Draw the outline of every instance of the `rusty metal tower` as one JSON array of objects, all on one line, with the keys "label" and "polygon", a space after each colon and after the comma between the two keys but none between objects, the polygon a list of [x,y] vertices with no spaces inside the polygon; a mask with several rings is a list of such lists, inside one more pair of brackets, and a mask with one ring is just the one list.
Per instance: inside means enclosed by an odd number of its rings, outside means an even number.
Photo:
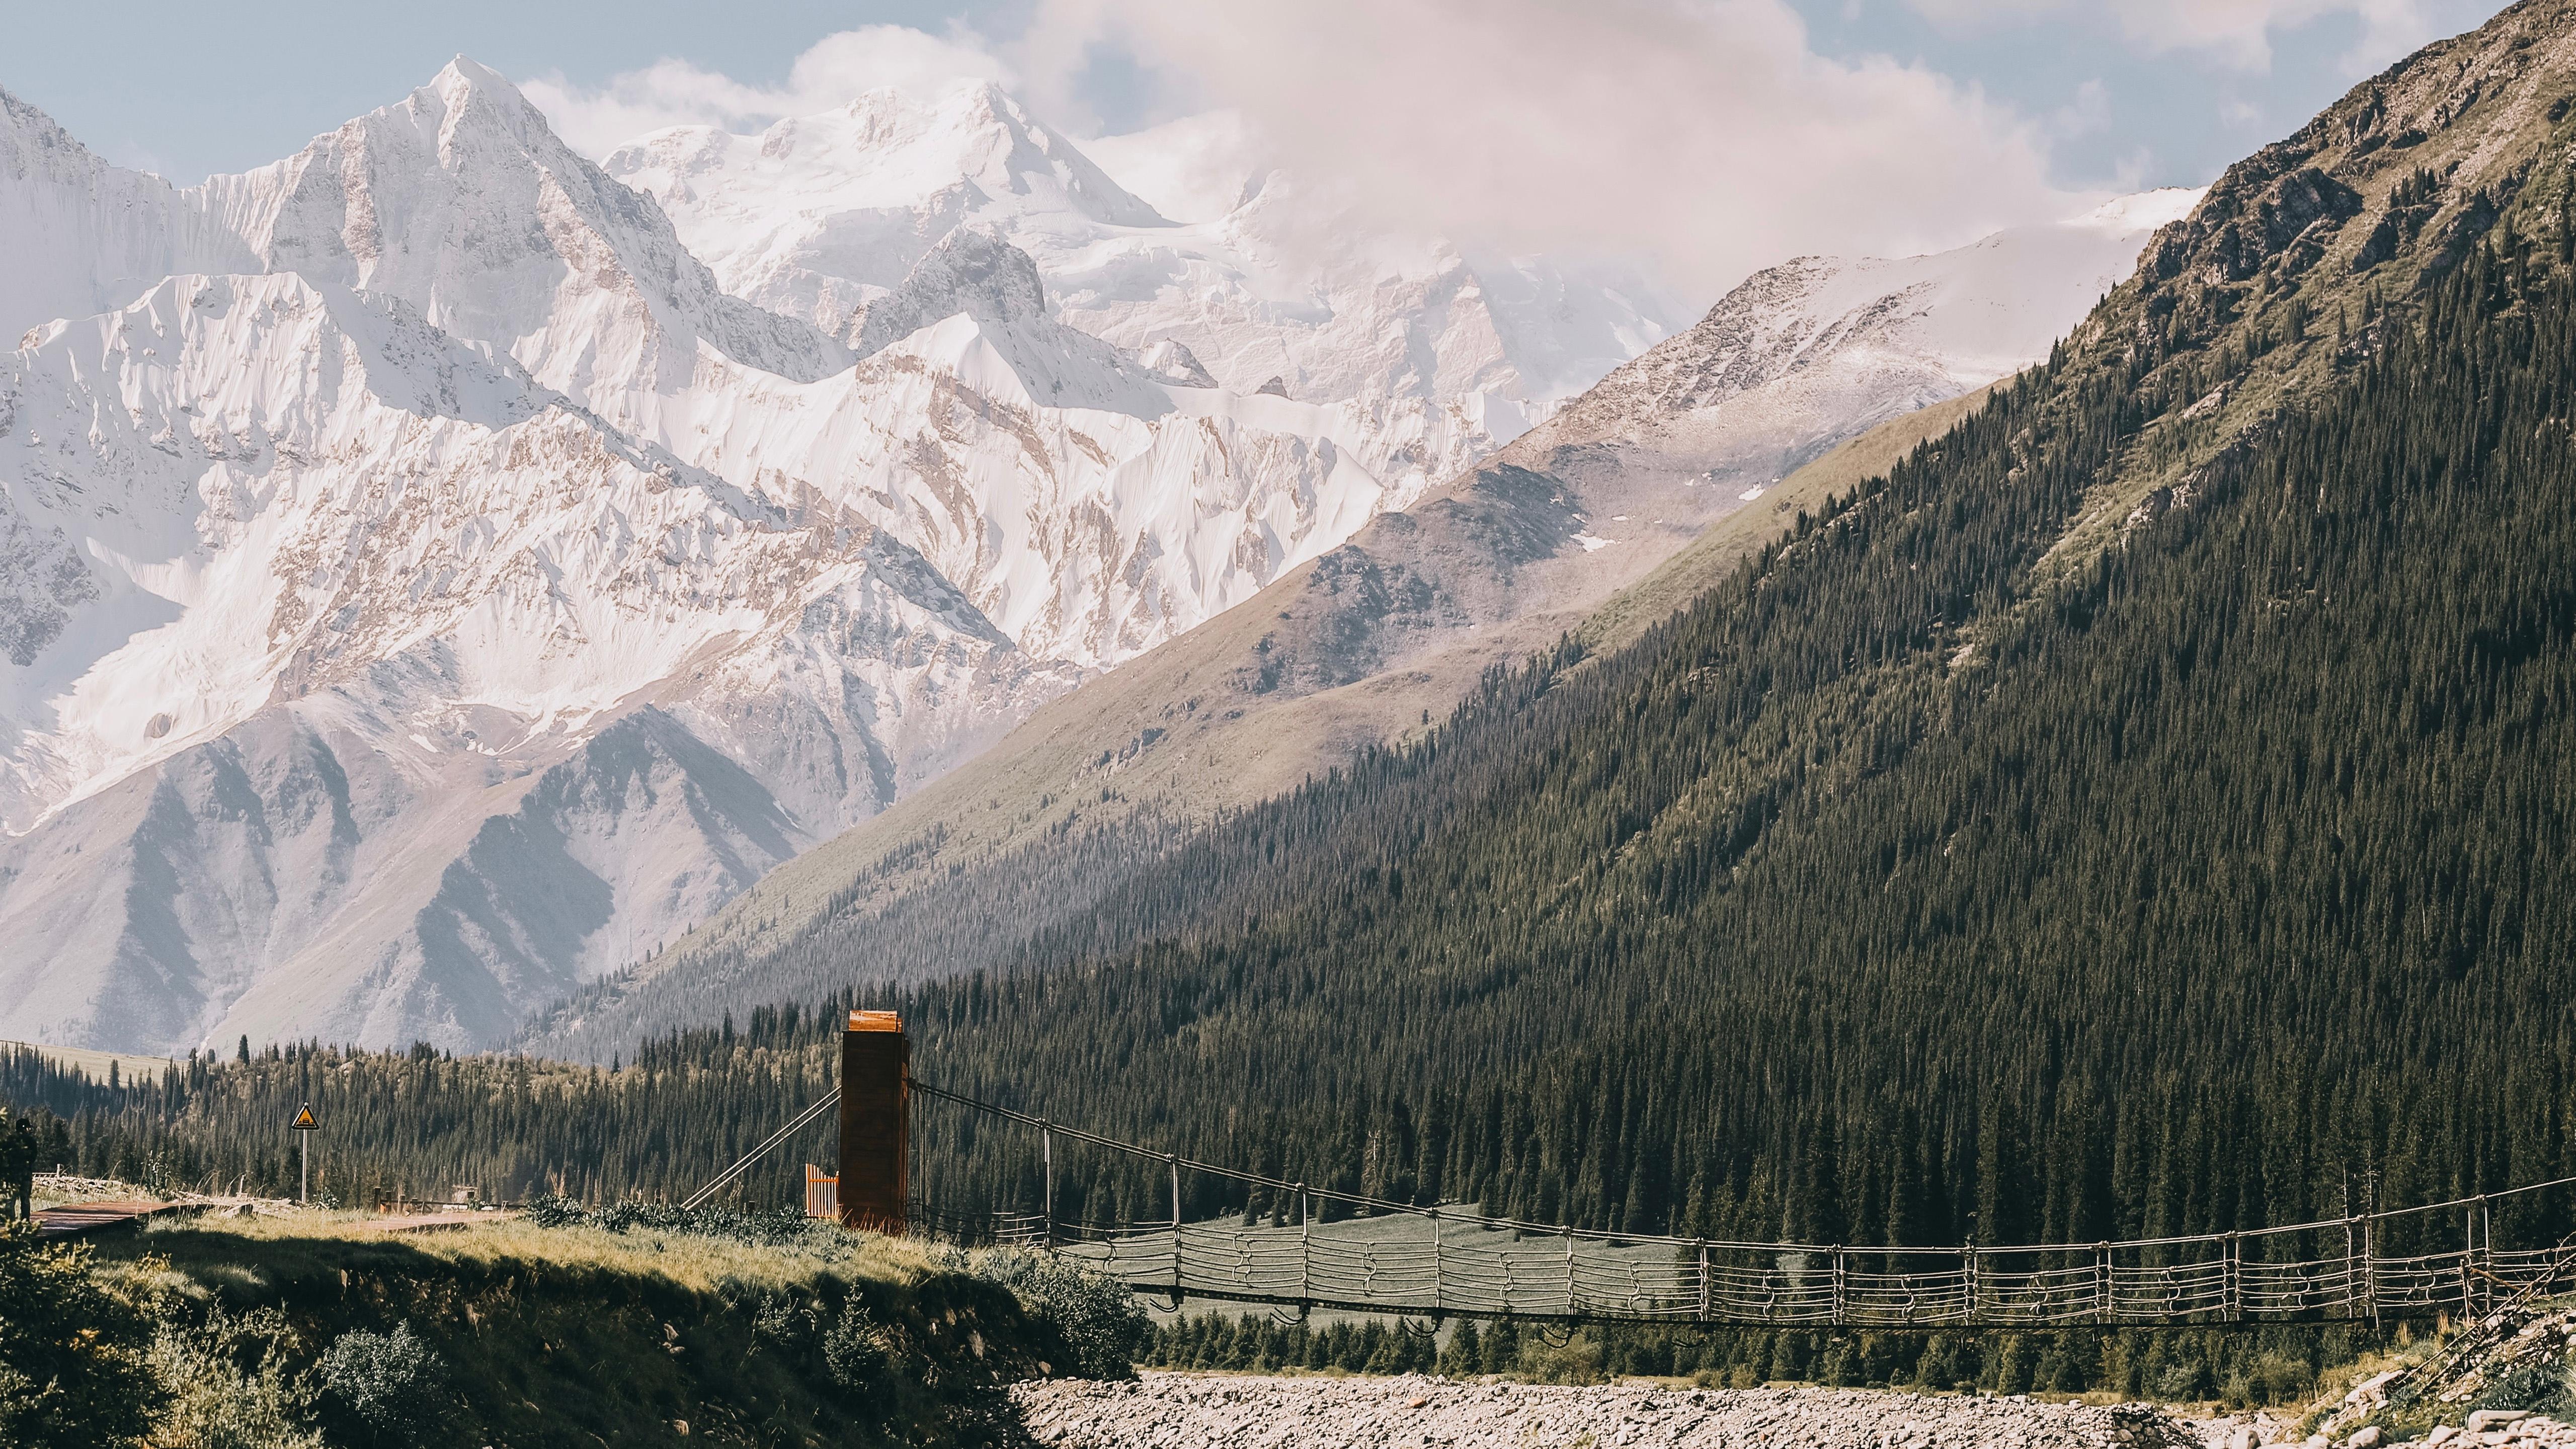
[{"label": "rusty metal tower", "polygon": [[898,1012],[851,1010],[842,1042],[842,1082],[839,1103],[840,1159],[837,1198],[842,1226],[901,1235],[907,1223],[909,1044]]}]

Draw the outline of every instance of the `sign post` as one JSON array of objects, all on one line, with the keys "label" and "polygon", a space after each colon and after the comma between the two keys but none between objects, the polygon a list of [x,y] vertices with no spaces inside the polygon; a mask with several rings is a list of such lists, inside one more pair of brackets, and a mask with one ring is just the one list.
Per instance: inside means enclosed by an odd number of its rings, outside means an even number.
[{"label": "sign post", "polygon": [[300,1163],[299,1203],[309,1202],[309,1146],[312,1133],[318,1129],[318,1121],[308,1103],[301,1105],[290,1126],[298,1134]]}]

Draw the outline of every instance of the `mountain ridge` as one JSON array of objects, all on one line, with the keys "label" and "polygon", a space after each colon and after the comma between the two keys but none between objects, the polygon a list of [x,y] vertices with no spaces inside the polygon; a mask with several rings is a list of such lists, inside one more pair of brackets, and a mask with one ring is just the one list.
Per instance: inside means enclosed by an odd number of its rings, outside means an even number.
[{"label": "mountain ridge", "polygon": [[[15,552],[0,629],[10,654],[12,866],[0,902],[39,953],[0,988],[0,1011],[23,1036],[180,1046],[249,1031],[469,1044],[506,1035],[517,1011],[651,948],[792,853],[881,807],[1041,700],[1193,623],[1390,502],[1344,410],[1194,387],[1185,349],[1165,349],[1176,384],[1048,315],[1016,252],[961,234],[860,361],[820,334],[721,293],[648,199],[566,151],[509,83],[461,58],[428,85],[262,170],[184,190],[104,164],[14,100],[9,135],[42,138],[0,174],[33,217],[70,217],[185,281],[132,284],[79,251],[43,253],[16,305],[112,303],[108,311],[34,326],[0,390],[0,475]],[[36,862],[102,856],[116,867],[64,875]],[[585,500],[555,485],[602,475],[621,485]],[[154,697],[164,681],[201,680],[182,702]],[[103,432],[69,421],[108,408]]]},{"label": "mountain ridge", "polygon": [[[901,975],[973,969],[1213,821],[1417,732],[1473,694],[1488,669],[1542,654],[1705,535],[1710,546],[1691,561],[1702,584],[1802,506],[1820,504],[1827,478],[1849,487],[1846,467],[1797,472],[1844,438],[1965,390],[1987,358],[1945,353],[1944,309],[1978,297],[2012,298],[1998,279],[2066,273],[2045,297],[2094,299],[2117,278],[2063,265],[2067,231],[2078,255],[2123,275],[2135,268],[2147,230],[2194,199],[2188,191],[2137,201],[2121,230],[2093,219],[1991,239],[1943,256],[1859,268],[1862,284],[1837,288],[1845,266],[1808,258],[1751,277],[1694,326],[1628,364],[1477,467],[1279,579],[1255,599],[1043,710],[969,766],[876,821],[799,859],[655,960],[566,1004],[530,1039],[540,1050],[606,1056],[639,1030],[717,1012],[732,997],[788,994],[758,963],[765,948],[798,989],[814,989],[818,972]],[[924,923],[927,938],[872,927],[883,916],[922,917],[933,898],[974,920],[977,871],[990,873],[996,897],[1032,890],[1028,908],[996,917],[990,938]],[[1045,860],[1077,830],[1105,831],[1100,879],[1066,880]],[[2044,358],[2055,329],[2023,322],[2020,346]],[[1868,454],[1901,453],[1941,411]],[[866,965],[825,966],[833,948]],[[946,964],[924,968],[934,938]],[[1893,291],[1866,280],[1893,272]]]}]

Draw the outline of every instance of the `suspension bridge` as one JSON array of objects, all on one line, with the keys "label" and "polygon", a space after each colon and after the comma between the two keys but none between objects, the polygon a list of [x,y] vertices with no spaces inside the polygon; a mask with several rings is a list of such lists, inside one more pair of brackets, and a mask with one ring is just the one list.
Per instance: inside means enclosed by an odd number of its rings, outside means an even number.
[{"label": "suspension bridge", "polygon": [[[795,1133],[839,1106],[842,1153],[838,1178],[809,1177],[808,1210],[858,1228],[1017,1244],[1053,1253],[1178,1306],[1191,1299],[1442,1318],[1456,1316],[1564,1323],[1657,1323],[1700,1327],[1839,1328],[2174,1326],[2476,1317],[2508,1300],[2576,1290],[2576,1241],[2498,1245],[2493,1232],[2499,1210],[2576,1202],[2576,1177],[2444,1202],[2240,1231],[2096,1242],[1933,1248],[1728,1240],[1579,1229],[1370,1197],[1185,1158],[939,1088],[912,1075],[900,1024],[888,1013],[854,1013],[843,1046],[843,1084],[701,1189],[687,1205],[703,1204]],[[980,1124],[1018,1128],[1037,1158],[1038,1199],[1024,1208],[961,1217],[910,1193],[913,1117],[923,1104],[938,1104]],[[1054,1175],[1059,1147],[1075,1146],[1130,1157],[1169,1182],[1169,1219],[1113,1224],[1058,1218]],[[1264,1196],[1275,1208],[1258,1219],[1185,1220],[1185,1181],[1204,1175]],[[2441,1249],[2398,1254],[2387,1249],[2399,1237]]]}]

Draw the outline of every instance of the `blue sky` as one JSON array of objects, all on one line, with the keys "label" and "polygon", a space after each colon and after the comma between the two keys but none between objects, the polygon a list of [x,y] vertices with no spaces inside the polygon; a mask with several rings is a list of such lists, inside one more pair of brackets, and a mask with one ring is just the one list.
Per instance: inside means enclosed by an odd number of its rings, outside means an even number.
[{"label": "blue sky", "polygon": [[[0,82],[109,158],[187,181],[280,158],[348,117],[396,100],[459,51],[539,87],[565,133],[590,149],[634,115],[757,127],[766,106],[827,105],[883,68],[797,62],[832,36],[877,25],[930,32],[915,68],[970,52],[1075,135],[1124,132],[1217,104],[1241,108],[1292,168],[1338,175],[1421,226],[1488,233],[1500,244],[1638,252],[1711,284],[1791,250],[1928,248],[2062,208],[2072,194],[2203,182],[2421,42],[2476,25],[2496,0],[1501,0],[1304,0],[1293,6],[1219,0],[980,0],[976,3],[650,0],[448,0],[438,5],[256,4],[225,12],[155,0],[109,6],[8,3]],[[702,96],[717,82],[759,98],[707,113]],[[582,110],[611,92],[644,106]]]}]

